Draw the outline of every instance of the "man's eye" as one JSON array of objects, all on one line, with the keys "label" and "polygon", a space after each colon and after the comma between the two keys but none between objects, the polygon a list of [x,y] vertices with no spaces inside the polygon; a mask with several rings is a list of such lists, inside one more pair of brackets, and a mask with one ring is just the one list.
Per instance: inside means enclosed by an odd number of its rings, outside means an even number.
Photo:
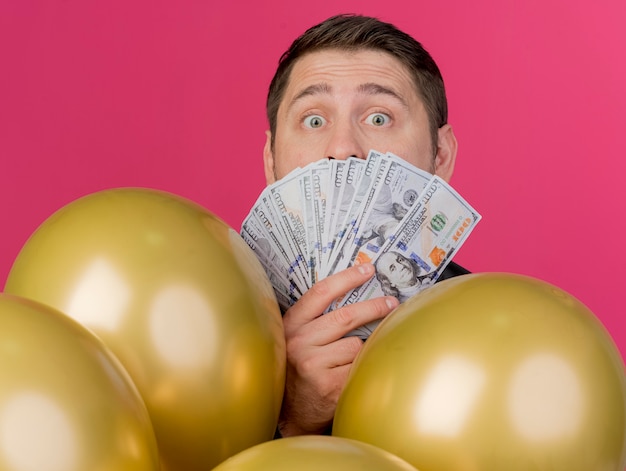
[{"label": "man's eye", "polygon": [[318,115],[313,115],[306,117],[304,120],[304,124],[306,127],[313,128],[318,128],[322,127],[325,123],[325,119]]},{"label": "man's eye", "polygon": [[373,113],[369,115],[368,115],[366,119],[366,123],[376,126],[383,126],[389,123],[391,118],[387,115],[383,113]]}]

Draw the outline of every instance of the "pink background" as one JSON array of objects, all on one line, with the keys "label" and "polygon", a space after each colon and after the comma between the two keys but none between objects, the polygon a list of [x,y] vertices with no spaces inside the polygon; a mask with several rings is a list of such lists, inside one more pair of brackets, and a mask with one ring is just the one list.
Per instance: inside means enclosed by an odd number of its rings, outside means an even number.
[{"label": "pink background", "polygon": [[261,156],[266,126],[263,101],[278,58],[297,34],[328,16],[342,12],[366,13],[396,24],[419,39],[438,61],[447,84],[452,123],[461,144],[453,185],[483,214],[483,220],[455,259],[474,271],[505,271],[530,275],[551,282],[582,300],[601,319],[626,357],[626,329],[622,295],[626,294],[625,204],[626,142],[624,135],[626,96],[625,30],[626,4],[623,0],[427,1],[408,0],[401,2],[319,0],[315,2],[159,1],[3,0],[0,4],[0,196],[1,201],[0,288],[20,247],[41,222],[62,206],[87,193],[118,186],[146,186],[174,192],[204,205],[237,229],[264,184]]}]

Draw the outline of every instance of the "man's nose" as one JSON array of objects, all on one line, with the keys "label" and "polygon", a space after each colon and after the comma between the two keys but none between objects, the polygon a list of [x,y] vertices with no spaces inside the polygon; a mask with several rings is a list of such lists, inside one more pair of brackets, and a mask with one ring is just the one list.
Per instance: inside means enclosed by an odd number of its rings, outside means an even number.
[{"label": "man's nose", "polygon": [[325,157],[333,159],[344,160],[350,157],[355,157],[363,159],[367,157],[368,150],[363,148],[362,141],[358,134],[358,130],[348,123],[335,127],[330,135],[325,152]]}]

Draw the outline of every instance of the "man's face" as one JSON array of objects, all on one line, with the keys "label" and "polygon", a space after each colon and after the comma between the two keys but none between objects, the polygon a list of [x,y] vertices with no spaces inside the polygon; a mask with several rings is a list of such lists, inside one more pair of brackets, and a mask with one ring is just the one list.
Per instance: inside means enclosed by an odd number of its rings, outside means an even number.
[{"label": "man's face", "polygon": [[415,273],[412,265],[409,260],[399,254],[392,252],[388,252],[381,255],[376,265],[378,272],[386,277],[392,285],[398,288],[406,288],[415,284]]},{"label": "man's face", "polygon": [[439,144],[437,149],[432,149],[427,113],[409,72],[396,58],[382,51],[364,50],[353,52],[331,49],[306,54],[295,63],[277,115],[276,135],[273,150],[269,131],[264,152],[266,180],[269,185],[294,169],[324,158],[346,159],[351,156],[366,158],[370,149],[394,153],[420,168],[439,175],[447,180],[451,177],[456,153],[456,140],[449,125],[439,129]]}]

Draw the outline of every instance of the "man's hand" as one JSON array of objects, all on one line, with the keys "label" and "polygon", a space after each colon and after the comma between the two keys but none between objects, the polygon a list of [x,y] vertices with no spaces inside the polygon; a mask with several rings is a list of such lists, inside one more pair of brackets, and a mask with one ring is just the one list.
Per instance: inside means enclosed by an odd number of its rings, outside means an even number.
[{"label": "man's hand", "polygon": [[326,314],[322,314],[334,300],[362,284],[374,275],[374,267],[370,264],[361,264],[334,274],[318,282],[303,295],[285,314],[283,318],[287,351],[287,367],[285,392],[279,422],[279,431],[283,437],[305,434],[322,434],[332,421],[339,396],[344,386],[353,361],[363,344],[359,337],[342,337],[354,329],[367,323],[385,317],[400,303],[393,297],[381,297],[346,306]]}]

